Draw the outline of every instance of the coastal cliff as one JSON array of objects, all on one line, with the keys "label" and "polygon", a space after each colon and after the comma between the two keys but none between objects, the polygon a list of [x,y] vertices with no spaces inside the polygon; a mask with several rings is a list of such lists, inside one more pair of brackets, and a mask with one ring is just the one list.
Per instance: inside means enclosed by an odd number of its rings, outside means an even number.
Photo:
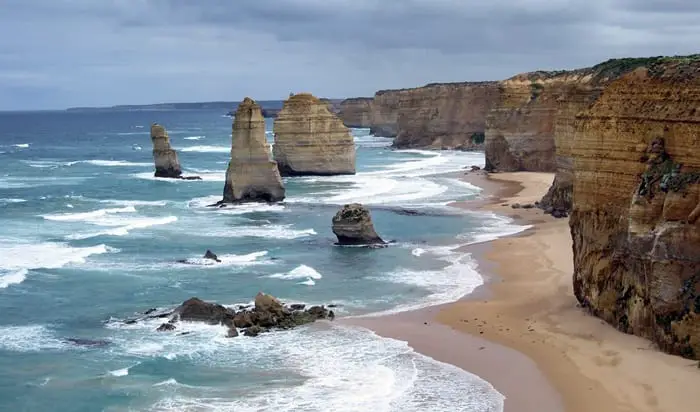
[{"label": "coastal cliff", "polygon": [[349,98],[342,101],[339,106],[338,116],[341,118],[345,126],[353,128],[370,128],[372,125],[372,114],[374,98],[360,97],[358,98]]},{"label": "coastal cliff", "polygon": [[[520,74],[500,83],[500,99],[488,116],[485,137],[486,169],[490,171],[529,171],[554,172],[557,168],[557,160],[555,154],[555,140],[557,123],[563,113],[561,109],[569,94],[580,83],[586,83],[585,74],[581,71],[557,71],[551,72],[540,71]],[[563,158],[559,160],[566,169],[567,160]],[[569,111],[574,114],[575,109]],[[562,121],[567,125],[567,120]]]},{"label": "coastal cliff", "polygon": [[457,83],[431,84],[413,89],[385,90],[376,93],[374,99],[370,127],[373,134],[386,137],[395,137],[394,147],[403,148],[454,149],[470,150],[483,148],[484,134],[486,126],[486,116],[498,100],[499,90],[497,82],[466,82]]},{"label": "coastal cliff", "polygon": [[338,117],[330,111],[328,103],[310,94],[303,93],[290,96],[275,120],[274,125],[275,143],[273,149],[274,156],[282,176],[355,174],[355,146],[353,138],[348,129]]},{"label": "coastal cliff", "polygon": [[247,97],[238,105],[232,127],[232,141],[231,158],[226,173],[226,179],[221,203],[231,203],[253,201],[260,201],[272,202],[284,200],[285,190],[275,161],[270,160],[270,155],[265,134],[265,121],[261,108],[255,101]]},{"label": "coastal cliff", "polygon": [[616,69],[620,76],[608,74],[610,81],[590,106],[576,115],[569,134],[561,137],[569,140],[572,163],[573,207],[570,223],[574,256],[574,292],[581,305],[622,331],[652,339],[662,350],[690,358],[700,358],[700,150],[700,56],[672,58],[629,59]]}]

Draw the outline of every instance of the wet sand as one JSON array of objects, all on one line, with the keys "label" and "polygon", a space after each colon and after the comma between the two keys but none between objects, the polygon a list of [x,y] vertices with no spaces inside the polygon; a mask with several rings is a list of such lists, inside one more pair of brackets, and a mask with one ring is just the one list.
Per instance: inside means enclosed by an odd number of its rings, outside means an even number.
[{"label": "wet sand", "polygon": [[456,365],[485,379],[504,395],[506,412],[553,412],[692,412],[700,409],[700,370],[695,362],[658,352],[649,341],[622,333],[580,309],[572,291],[573,254],[568,219],[555,219],[538,209],[514,209],[509,205],[533,203],[542,197],[551,184],[553,173],[502,173],[486,176],[480,173],[470,173],[464,179],[484,189],[483,200],[459,203],[453,206],[474,209],[483,209],[514,218],[519,223],[533,226],[521,234],[462,248],[476,259],[486,284],[470,295],[455,303],[385,317],[350,319],[342,321],[372,329],[380,335],[407,341],[414,349],[435,359]]}]

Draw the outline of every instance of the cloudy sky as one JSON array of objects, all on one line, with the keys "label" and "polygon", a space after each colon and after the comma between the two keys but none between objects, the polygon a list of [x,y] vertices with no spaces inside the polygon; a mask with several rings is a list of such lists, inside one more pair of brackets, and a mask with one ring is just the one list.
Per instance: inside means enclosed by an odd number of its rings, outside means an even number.
[{"label": "cloudy sky", "polygon": [[433,82],[491,80],[530,70],[573,68],[591,65],[612,57],[700,53],[700,1],[696,0],[0,0],[0,110],[39,109],[182,101],[239,100],[247,95],[260,100],[284,98],[289,92],[309,91],[327,98],[372,95],[377,89],[411,87]]}]

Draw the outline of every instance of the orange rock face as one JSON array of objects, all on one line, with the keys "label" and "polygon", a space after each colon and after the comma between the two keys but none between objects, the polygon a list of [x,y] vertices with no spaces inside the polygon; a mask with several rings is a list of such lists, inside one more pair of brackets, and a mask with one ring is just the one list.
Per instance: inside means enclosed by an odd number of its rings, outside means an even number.
[{"label": "orange rock face", "polygon": [[408,89],[378,91],[375,96],[372,111],[371,125],[372,133],[378,136],[395,137],[394,146],[400,148],[459,149],[467,150],[483,148],[483,140],[486,124],[486,117],[491,108],[497,103],[499,90],[497,82],[468,82],[462,83],[431,84],[423,87]]},{"label": "orange rock face", "polygon": [[[557,171],[558,160],[555,154],[555,143],[559,121],[564,128],[573,118],[577,107],[575,100],[570,98],[583,91],[590,78],[584,70],[575,71],[545,72],[524,73],[501,82],[501,90],[499,102],[489,114],[487,119],[486,140],[486,169],[496,171],[529,171],[552,172]],[[562,168],[568,170],[569,161],[562,157]],[[567,142],[565,137],[561,143]]]},{"label": "orange rock face", "polygon": [[700,358],[700,192],[700,59],[691,56],[687,58],[651,59],[644,65],[610,81],[590,106],[577,114],[569,130],[566,153],[572,160],[573,209],[570,221],[574,251],[574,292],[582,305],[623,331],[646,337],[656,342],[663,350],[691,358]]}]

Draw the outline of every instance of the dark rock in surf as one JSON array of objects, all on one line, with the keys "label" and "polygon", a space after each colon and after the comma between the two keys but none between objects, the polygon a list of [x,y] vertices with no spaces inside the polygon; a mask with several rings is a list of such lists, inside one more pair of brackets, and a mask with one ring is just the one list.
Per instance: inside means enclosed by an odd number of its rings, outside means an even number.
[{"label": "dark rock in surf", "polygon": [[66,341],[75,345],[81,346],[94,347],[99,347],[106,346],[110,344],[110,342],[106,340],[98,340],[79,338],[67,338]]},{"label": "dark rock in surf", "polygon": [[155,330],[159,332],[172,331],[176,329],[176,326],[172,323],[163,323]]},{"label": "dark rock in surf", "polygon": [[215,254],[209,250],[207,250],[204,255],[203,258],[206,259],[214,260],[215,261],[221,263],[221,261],[216,254]]},{"label": "dark rock in surf", "polygon": [[384,245],[385,243],[376,232],[373,225],[369,210],[359,203],[345,205],[332,219],[332,230],[338,240],[338,245]]}]

